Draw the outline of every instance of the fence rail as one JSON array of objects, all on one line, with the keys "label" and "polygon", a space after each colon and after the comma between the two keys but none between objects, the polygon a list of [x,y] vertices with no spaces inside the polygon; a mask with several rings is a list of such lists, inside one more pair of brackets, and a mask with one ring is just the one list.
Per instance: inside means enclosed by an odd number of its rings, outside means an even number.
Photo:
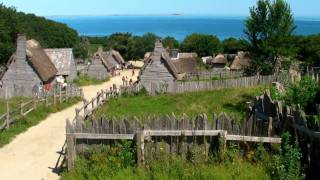
[{"label": "fence rail", "polygon": [[37,109],[37,108],[40,103],[44,103],[47,107],[51,105],[57,105],[57,103],[67,102],[70,98],[78,96],[78,97],[82,97],[83,95],[82,89],[72,86],[67,86],[64,90],[60,87],[57,93],[55,89],[52,94],[38,97],[34,96],[32,99],[25,102],[21,102],[17,105],[19,106],[15,108],[10,107],[9,101],[6,102],[6,113],[0,115],[0,131],[10,128],[10,125],[14,123],[21,118],[27,115],[33,111]]},{"label": "fence rail", "polygon": [[226,79],[229,78],[238,78],[243,76],[244,74],[243,72],[239,71],[234,71],[225,70],[221,71],[201,71],[194,73],[190,73],[185,75],[184,80],[208,80],[214,78]]}]

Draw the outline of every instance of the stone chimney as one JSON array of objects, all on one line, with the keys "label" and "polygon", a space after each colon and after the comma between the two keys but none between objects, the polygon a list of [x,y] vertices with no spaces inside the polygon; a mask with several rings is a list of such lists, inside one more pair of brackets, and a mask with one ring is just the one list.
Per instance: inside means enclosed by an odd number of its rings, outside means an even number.
[{"label": "stone chimney", "polygon": [[26,44],[27,40],[25,35],[21,34],[19,34],[17,38],[17,44],[16,55],[16,59],[18,66],[25,65],[26,63],[26,47],[27,49]]}]

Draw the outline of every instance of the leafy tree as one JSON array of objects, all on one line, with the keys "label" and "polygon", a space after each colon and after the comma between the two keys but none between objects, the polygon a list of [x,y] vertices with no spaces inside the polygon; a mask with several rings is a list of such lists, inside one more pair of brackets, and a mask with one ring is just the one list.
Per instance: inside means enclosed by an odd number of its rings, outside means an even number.
[{"label": "leafy tree", "polygon": [[200,57],[207,56],[217,53],[222,52],[222,47],[220,41],[217,37],[212,35],[197,34],[193,34],[188,36],[187,36],[182,43],[182,50],[188,52],[196,52]]},{"label": "leafy tree", "polygon": [[242,39],[229,38],[227,39],[226,39],[222,41],[222,45],[224,50],[224,53],[232,54],[236,54],[239,51],[246,51],[248,48],[248,42]]},{"label": "leafy tree", "polygon": [[80,40],[79,44],[78,42],[77,44],[73,50],[74,56],[84,59],[88,58],[91,53],[90,50],[90,41],[85,37],[81,37]]},{"label": "leafy tree", "polygon": [[124,59],[129,59],[127,52],[128,52],[128,46],[130,39],[132,36],[132,34],[128,33],[116,33],[111,35],[110,35],[108,39],[107,40],[103,45],[104,49],[107,50],[114,49],[118,51],[123,55]]},{"label": "leafy tree", "polygon": [[166,49],[167,47],[171,49],[179,49],[179,45],[180,46],[178,41],[174,38],[174,37],[169,36],[165,37],[162,41],[163,43],[163,45]]},{"label": "leafy tree", "polygon": [[282,0],[259,0],[256,7],[250,7],[250,16],[245,22],[245,33],[247,38],[250,43],[250,49],[254,59],[252,70],[260,71],[264,74],[269,74],[279,70],[281,67],[281,59],[284,57],[295,57],[296,53],[296,49],[291,45],[292,35],[295,29],[294,19],[289,4]]}]

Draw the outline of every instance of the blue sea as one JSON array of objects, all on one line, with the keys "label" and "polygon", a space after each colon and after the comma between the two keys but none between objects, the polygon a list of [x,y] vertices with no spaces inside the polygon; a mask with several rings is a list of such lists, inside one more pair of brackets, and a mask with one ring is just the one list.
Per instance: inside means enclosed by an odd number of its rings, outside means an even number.
[{"label": "blue sea", "polygon": [[[180,41],[181,41],[188,35],[194,33],[200,33],[216,35],[218,38],[223,39],[231,37],[240,38],[244,38],[244,23],[245,17],[226,17],[204,16],[176,15],[164,15],[162,16],[64,16],[46,17],[53,20],[64,23],[77,30],[80,35],[93,36],[103,36],[112,34],[118,32],[128,32],[137,35],[142,35],[149,32],[153,33],[161,37],[170,36],[174,37]],[[315,34],[320,33],[320,18],[296,18],[296,24],[297,28],[295,33],[301,35]]]}]

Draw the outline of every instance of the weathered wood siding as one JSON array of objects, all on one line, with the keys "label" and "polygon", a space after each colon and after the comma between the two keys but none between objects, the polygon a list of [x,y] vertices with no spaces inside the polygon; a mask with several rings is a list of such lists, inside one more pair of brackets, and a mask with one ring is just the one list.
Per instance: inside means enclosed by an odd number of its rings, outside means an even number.
[{"label": "weathered wood siding", "polygon": [[97,58],[95,58],[90,66],[89,65],[88,72],[88,76],[89,76],[96,79],[102,80],[107,78],[111,76],[110,72],[108,70],[103,64],[101,60]]},{"label": "weathered wood siding", "polygon": [[34,85],[38,85],[42,82],[40,78],[29,62],[26,58],[26,38],[22,36],[18,38],[18,43],[16,56],[16,60],[10,64],[2,79],[3,86],[0,89],[0,97],[5,98],[10,98],[16,96],[25,96],[30,97],[34,94],[32,92]]},{"label": "weathered wood siding", "polygon": [[143,71],[140,76],[140,83],[146,86],[147,86],[151,83],[165,83],[174,82],[175,80],[174,76],[171,73],[168,68],[164,61],[161,57],[162,52],[164,51],[163,47],[161,43],[156,43],[156,45],[152,58],[152,60],[148,63]]}]

